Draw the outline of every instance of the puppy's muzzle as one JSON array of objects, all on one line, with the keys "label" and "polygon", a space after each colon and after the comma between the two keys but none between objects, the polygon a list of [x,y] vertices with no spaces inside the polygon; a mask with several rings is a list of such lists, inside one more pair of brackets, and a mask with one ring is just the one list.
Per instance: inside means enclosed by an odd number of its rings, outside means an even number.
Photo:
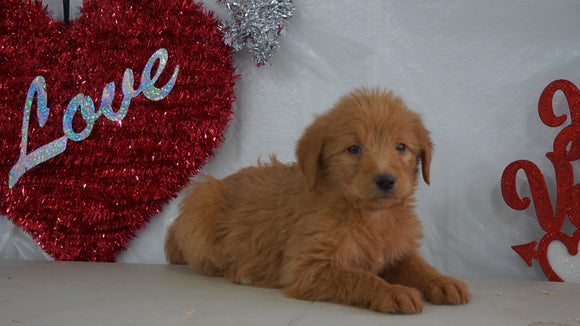
[{"label": "puppy's muzzle", "polygon": [[375,176],[374,181],[375,184],[378,189],[383,192],[386,192],[390,190],[394,187],[396,182],[396,178],[393,175],[389,174],[379,174]]}]

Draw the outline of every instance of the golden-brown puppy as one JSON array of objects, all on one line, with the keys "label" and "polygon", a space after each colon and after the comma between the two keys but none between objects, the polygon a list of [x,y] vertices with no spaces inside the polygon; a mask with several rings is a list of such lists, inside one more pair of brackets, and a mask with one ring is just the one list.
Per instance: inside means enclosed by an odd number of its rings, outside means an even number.
[{"label": "golden-brown puppy", "polygon": [[418,248],[422,233],[420,223],[413,210],[413,195],[417,180],[419,161],[424,179],[428,184],[432,144],[419,116],[407,109],[402,101],[389,91],[359,89],[342,98],[335,107],[319,117],[305,131],[297,146],[297,164],[285,165],[272,157],[271,163],[246,168],[219,181],[207,175],[204,181],[197,182],[182,204],[181,213],[168,230],[165,247],[169,263],[188,264],[194,270],[209,276],[223,276],[233,282],[284,289],[285,295],[306,300],[323,300],[394,313],[420,313],[423,306],[422,297],[435,304],[464,304],[471,300],[465,282],[440,274],[419,255]]}]

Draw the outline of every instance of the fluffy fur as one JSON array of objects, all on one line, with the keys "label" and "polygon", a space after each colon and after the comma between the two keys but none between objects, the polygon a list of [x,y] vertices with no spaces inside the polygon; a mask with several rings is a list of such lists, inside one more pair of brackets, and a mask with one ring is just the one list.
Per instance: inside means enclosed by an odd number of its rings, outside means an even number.
[{"label": "fluffy fur", "polygon": [[296,148],[297,164],[286,165],[272,157],[270,163],[246,168],[219,181],[207,175],[204,180],[196,183],[182,205],[180,214],[168,230],[165,247],[168,262],[176,264],[188,264],[193,270],[209,276],[223,276],[233,282],[282,289],[287,296],[300,299],[329,301],[393,313],[420,313],[423,306],[422,298],[437,304],[466,304],[471,298],[464,282],[441,274],[419,255],[418,248],[422,233],[420,223],[413,210],[413,195],[421,165],[423,180],[428,183],[432,146],[429,134],[418,115],[408,110],[402,100],[386,91],[359,89],[340,99],[333,109],[318,117],[305,131]]}]

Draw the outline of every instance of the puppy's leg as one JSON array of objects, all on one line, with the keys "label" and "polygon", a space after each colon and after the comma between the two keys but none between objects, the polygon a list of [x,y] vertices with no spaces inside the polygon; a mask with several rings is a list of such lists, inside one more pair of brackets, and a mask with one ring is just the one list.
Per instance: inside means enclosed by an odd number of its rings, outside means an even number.
[{"label": "puppy's leg", "polygon": [[300,273],[301,277],[285,289],[285,294],[290,297],[313,301],[326,301],[344,304],[391,313],[403,313],[408,314],[421,313],[423,306],[421,294],[415,289],[399,285],[393,285],[367,271],[350,269],[334,264],[323,264],[309,269]]},{"label": "puppy's leg", "polygon": [[399,262],[392,267],[386,270],[381,276],[388,282],[405,285],[419,289],[423,294],[426,300],[435,304],[465,304],[469,302],[471,297],[466,285],[463,281],[442,274],[429,264],[418,254],[415,254]]}]

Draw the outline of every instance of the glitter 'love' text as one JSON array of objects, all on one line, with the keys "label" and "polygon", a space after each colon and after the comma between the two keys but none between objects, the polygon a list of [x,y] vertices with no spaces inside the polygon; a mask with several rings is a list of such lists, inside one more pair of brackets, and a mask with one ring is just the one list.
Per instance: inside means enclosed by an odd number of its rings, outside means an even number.
[{"label": "glitter 'love' text", "polygon": [[[96,120],[102,115],[111,121],[119,122],[125,118],[131,101],[141,93],[149,100],[158,101],[166,97],[175,85],[179,71],[179,66],[176,67],[169,81],[162,87],[157,89],[154,85],[167,63],[168,53],[166,49],[161,48],[150,57],[142,73],[140,86],[134,90],[134,80],[133,71],[129,68],[125,70],[122,82],[122,88],[123,98],[119,110],[115,113],[112,108],[112,104],[115,91],[115,83],[110,81],[103,89],[99,110],[95,112],[95,106],[91,97],[79,93],[68,103],[63,119],[63,136],[27,154],[29,121],[33,102],[36,96],[38,122],[41,128],[46,124],[50,111],[47,105],[46,83],[44,77],[38,76],[33,80],[29,88],[24,109],[19,159],[9,172],[9,188],[12,189],[21,176],[29,170],[38,165],[64,152],[68,140],[81,141],[89,136]],[[72,129],[72,121],[79,108],[82,117],[87,124],[81,132],[77,133]],[[153,77],[151,76],[153,65],[156,61],[160,61]]]}]

